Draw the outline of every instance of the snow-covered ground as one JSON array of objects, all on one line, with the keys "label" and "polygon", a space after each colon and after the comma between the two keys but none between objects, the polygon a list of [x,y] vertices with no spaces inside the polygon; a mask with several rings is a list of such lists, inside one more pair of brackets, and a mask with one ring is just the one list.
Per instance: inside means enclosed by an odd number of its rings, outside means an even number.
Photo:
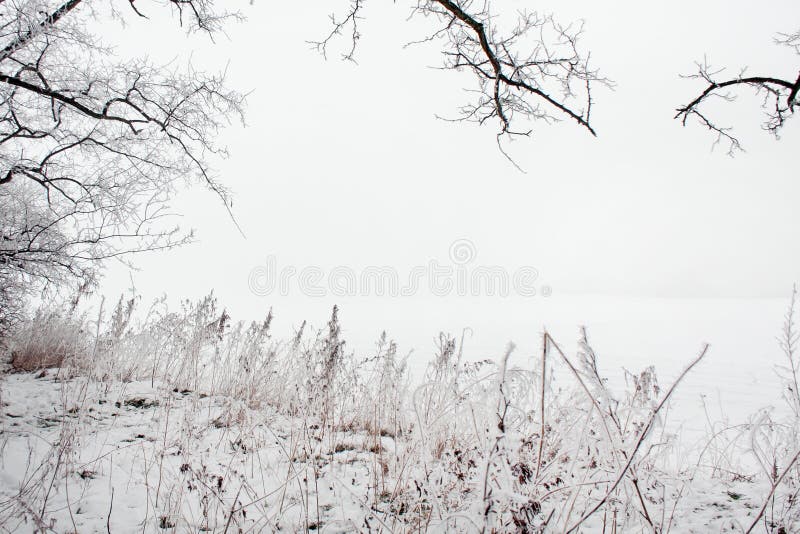
[{"label": "snow-covered ground", "polygon": [[[423,457],[409,459],[415,439],[399,440],[355,430],[338,432],[334,438],[318,437],[305,421],[280,415],[269,409],[252,410],[222,396],[208,397],[141,382],[90,385],[80,378],[62,381],[52,371],[44,376],[26,373],[6,376],[2,385],[2,464],[0,468],[0,514],[3,532],[124,532],[256,532],[321,530],[325,532],[375,531],[477,531],[481,513],[467,497],[461,510],[457,502],[449,505],[450,513],[420,523],[399,521],[395,513],[412,514],[414,500],[425,502],[424,489],[405,496],[403,466],[419,477],[423,468],[447,477],[470,468],[447,456],[428,464]],[[747,479],[721,475],[712,479],[676,470],[642,491],[663,532],[744,532],[760,507],[770,485],[763,475]],[[580,532],[612,532],[609,512],[592,517]],[[627,527],[621,532],[648,531],[633,518],[616,520]],[[620,500],[615,506],[621,515],[637,513]],[[778,532],[759,525],[755,532]],[[557,491],[565,481],[558,482],[548,491]]]},{"label": "snow-covered ground", "polygon": [[[254,411],[243,407],[231,408],[231,398],[205,397],[138,382],[107,387],[78,380],[61,381],[32,374],[8,375],[3,383],[2,438],[2,467],[0,471],[0,514],[5,532],[35,532],[40,526],[54,532],[256,532],[314,530],[321,523],[327,532],[353,531],[372,522],[379,526],[381,517],[371,518],[372,466],[381,455],[394,455],[394,439],[383,436],[376,445],[364,432],[348,432],[331,448],[302,438],[312,430],[269,409]],[[43,518],[44,525],[36,525],[37,518]],[[305,446],[314,443],[313,452]]]},{"label": "snow-covered ground", "polygon": [[[549,342],[544,362],[530,347],[518,347],[506,361],[501,355],[481,361],[469,344],[482,339],[439,337],[426,366],[417,354],[407,359],[387,338],[370,351],[354,341],[355,354],[341,340],[363,324],[342,328],[336,313],[323,331],[300,330],[288,341],[272,337],[271,319],[249,325],[232,323],[211,297],[173,312],[161,308],[136,325],[123,302],[99,324],[82,317],[39,315],[15,346],[16,353],[45,354],[54,341],[68,340],[66,352],[81,355],[65,367],[31,372],[4,372],[0,381],[0,530],[7,532],[352,532],[748,532],[787,533],[799,529],[798,419],[784,400],[788,375],[778,378],[775,367],[781,363],[771,316],[765,309],[717,308],[719,317],[700,305],[682,321],[687,325],[704,314],[732,333],[733,342],[720,348],[746,356],[753,349],[774,355],[743,362],[773,377],[778,386],[742,400],[735,420],[722,418],[710,407],[690,433],[676,420],[684,386],[713,394],[712,378],[723,392],[726,378],[742,371],[738,365],[719,366],[711,351],[673,392],[669,385],[680,373],[653,374],[644,356],[610,365],[594,340],[607,349],[615,322],[600,323],[599,336]],[[658,342],[670,333],[668,319],[676,310],[660,307],[662,320],[643,312],[631,326],[644,354],[663,354]],[[768,317],[749,330],[730,330],[731,317],[740,322],[757,313]],[[677,369],[695,355],[690,353],[665,363]],[[626,380],[613,375],[620,366],[630,370]],[[762,410],[763,405],[783,403],[783,410]],[[634,340],[616,343],[619,355]],[[550,331],[566,337],[557,323]]]}]

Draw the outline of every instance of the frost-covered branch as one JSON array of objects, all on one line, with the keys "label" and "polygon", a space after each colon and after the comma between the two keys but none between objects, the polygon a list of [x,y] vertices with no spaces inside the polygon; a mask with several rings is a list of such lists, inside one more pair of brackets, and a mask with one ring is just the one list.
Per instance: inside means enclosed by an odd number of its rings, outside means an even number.
[{"label": "frost-covered branch", "polygon": [[190,31],[201,31],[213,36],[220,31],[225,20],[239,17],[210,0],[172,0],[166,3],[139,1],[101,7],[85,0],[0,2],[0,171],[0,260],[4,282],[11,275],[55,285],[77,278],[86,281],[94,278],[103,260],[142,251],[165,249],[187,242],[192,236],[164,222],[172,215],[168,206],[180,181],[202,183],[228,204],[228,193],[218,181],[212,166],[227,153],[217,140],[221,128],[242,116],[243,96],[227,88],[224,76],[195,71],[191,66],[157,65],[144,58],[119,58],[91,32],[97,21],[142,17],[166,8],[172,11],[180,25]]},{"label": "frost-covered branch", "polygon": [[[477,87],[469,93],[475,96],[459,109],[458,116],[449,120],[479,123],[497,122],[500,136],[529,136],[532,132],[530,123],[537,120],[549,123],[565,119],[573,121],[593,135],[597,133],[591,122],[592,90],[597,85],[610,86],[611,82],[590,65],[590,55],[578,46],[584,25],[577,23],[563,25],[550,15],[526,12],[519,13],[511,27],[503,28],[500,16],[493,11],[494,3],[468,0],[419,0],[412,5],[412,15],[432,19],[437,28],[429,36],[415,43],[441,43],[443,58],[442,70],[471,72]],[[314,44],[321,53],[326,54],[329,45],[335,37],[349,33],[351,41],[344,57],[352,61],[360,34],[358,28],[365,1],[353,0],[346,14],[331,17],[333,29],[323,40]]]},{"label": "frost-covered branch", "polygon": [[[735,95],[732,91],[741,87],[750,87],[761,97],[761,106],[767,116],[762,128],[778,137],[780,131],[794,114],[800,103],[800,67],[795,75],[780,74],[760,76],[747,76],[744,69],[736,77],[719,79],[724,69],[714,70],[706,61],[697,64],[697,72],[684,78],[699,80],[705,84],[704,90],[689,103],[677,109],[675,117],[685,126],[688,120],[693,117],[703,126],[716,135],[715,145],[723,142],[728,145],[728,154],[732,155],[742,149],[739,139],[732,133],[732,128],[720,125],[704,108],[704,104],[714,99],[721,99],[729,102],[735,100]],[[800,56],[800,31],[791,35],[780,34],[775,43],[793,48]]]}]

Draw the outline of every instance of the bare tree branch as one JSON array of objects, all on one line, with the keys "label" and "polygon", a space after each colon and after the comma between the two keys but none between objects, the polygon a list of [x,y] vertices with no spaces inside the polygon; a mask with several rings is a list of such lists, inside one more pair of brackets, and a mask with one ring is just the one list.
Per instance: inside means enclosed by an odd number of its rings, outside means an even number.
[{"label": "bare tree branch", "polygon": [[128,1],[129,8],[118,11],[114,2],[106,10],[79,0],[22,0],[0,3],[0,20],[6,22],[0,38],[0,283],[28,287],[63,284],[79,278],[82,284],[95,279],[105,260],[115,258],[126,262],[132,253],[173,248],[192,240],[192,234],[175,227],[169,206],[179,182],[200,182],[217,194],[229,210],[229,196],[214,174],[213,163],[228,153],[217,141],[219,131],[233,119],[242,118],[243,96],[226,88],[224,75],[211,75],[186,67],[153,65],[146,59],[117,57],[94,37],[90,28],[99,19],[143,17],[153,9],[172,9],[180,25],[190,31],[201,31],[213,36],[225,21],[239,16],[220,10],[213,0]]},{"label": "bare tree branch", "polygon": [[[493,4],[471,0],[417,0],[412,9],[412,14],[433,19],[439,27],[428,36],[411,44],[441,42],[444,61],[441,69],[472,72],[477,83],[473,100],[460,108],[458,116],[450,120],[483,123],[494,120],[499,123],[498,137],[528,136],[532,133],[529,125],[516,126],[538,120],[549,123],[563,119],[572,120],[593,135],[597,132],[591,123],[592,89],[596,84],[610,86],[611,82],[590,66],[590,56],[581,52],[577,45],[583,29],[581,24],[560,25],[552,16],[533,13],[518,13],[514,26],[502,32],[498,18],[490,11]],[[349,9],[343,17],[332,16],[333,29],[322,41],[313,44],[325,57],[332,40],[351,29],[350,44],[343,57],[353,60],[359,36],[358,24],[365,0],[352,0]]]},{"label": "bare tree branch", "polygon": [[[728,145],[728,154],[733,155],[742,149],[739,139],[733,135],[731,128],[720,125],[709,117],[703,109],[703,105],[714,97],[732,102],[736,96],[727,90],[742,87],[754,88],[756,94],[762,96],[761,106],[766,116],[763,128],[777,137],[789,118],[794,115],[795,109],[800,103],[798,99],[800,88],[800,68],[797,75],[786,78],[775,76],[745,76],[743,71],[736,77],[721,81],[717,78],[724,70],[713,70],[708,63],[697,63],[697,73],[685,77],[689,79],[698,79],[705,83],[705,89],[688,104],[677,109],[675,117],[685,126],[690,117],[696,118],[698,122],[716,135],[715,145],[725,141]],[[792,35],[781,35],[776,39],[776,43],[791,47],[800,56],[800,31]]]}]

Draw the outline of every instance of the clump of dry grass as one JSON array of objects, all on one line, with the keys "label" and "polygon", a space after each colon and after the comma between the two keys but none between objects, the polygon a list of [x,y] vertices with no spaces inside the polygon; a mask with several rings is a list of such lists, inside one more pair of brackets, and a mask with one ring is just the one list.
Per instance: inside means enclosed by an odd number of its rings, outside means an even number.
[{"label": "clump of dry grass", "polygon": [[30,372],[53,368],[62,368],[74,362],[87,354],[89,337],[82,327],[83,318],[51,311],[40,311],[29,321],[24,323],[11,340],[10,347],[10,365],[13,372]]},{"label": "clump of dry grass", "polygon": [[[778,423],[768,418],[753,419],[735,439],[717,428],[693,469],[671,465],[676,436],[663,433],[665,407],[679,382],[706,353],[705,346],[672,386],[660,387],[652,366],[628,375],[626,391],[612,392],[601,374],[585,328],[581,330],[576,353],[570,354],[545,332],[540,353],[524,367],[511,366],[512,345],[497,361],[464,362],[464,339],[443,334],[421,384],[410,387],[406,359],[399,356],[397,346],[384,332],[372,354],[360,357],[346,350],[337,307],[325,329],[316,332],[304,324],[286,343],[273,336],[271,311],[262,322],[234,322],[212,295],[171,312],[160,300],[137,319],[137,299],[121,299],[106,320],[102,309],[94,322],[75,315],[41,312],[14,338],[18,370],[27,371],[67,364],[83,385],[64,389],[64,409],[107,403],[105,396],[133,381],[147,382],[161,394],[147,405],[119,398],[119,409],[157,410],[160,422],[149,465],[159,473],[152,500],[160,504],[153,516],[173,526],[243,524],[259,512],[272,521],[285,516],[284,528],[322,528],[331,523],[330,503],[321,502],[324,487],[341,489],[340,468],[357,463],[367,486],[359,489],[360,517],[349,528],[403,530],[478,530],[484,532],[666,532],[683,528],[674,512],[697,479],[718,480],[736,471],[730,456],[746,438],[761,471],[751,476],[766,481],[768,489],[760,514],[751,516],[776,533],[796,525],[800,490],[797,462],[798,419]],[[251,468],[266,443],[279,444],[283,464],[262,467],[261,477],[286,477],[276,491],[261,496],[241,473],[211,473],[192,452],[206,432],[222,432],[220,442]],[[796,382],[795,333],[791,307],[782,345],[788,357],[787,386],[792,393]],[[178,476],[162,467],[167,450],[182,459]],[[46,510],[31,499],[25,503],[31,510]],[[210,398],[219,399],[212,412],[207,404]],[[86,401],[86,391],[94,391],[98,398]],[[280,432],[269,424],[280,418]],[[241,479],[241,488],[228,484]],[[41,511],[36,520],[48,520]]]},{"label": "clump of dry grass", "polygon": [[29,346],[18,350],[12,351],[10,363],[13,371],[18,372],[29,372],[51,368],[57,368],[62,366],[69,355],[59,347]]},{"label": "clump of dry grass", "polygon": [[[197,399],[210,395],[227,398],[209,426],[236,435],[237,455],[254,449],[253,427],[258,412],[271,409],[290,418],[286,460],[301,463],[288,471],[305,482],[300,487],[304,526],[324,524],[325,509],[319,504],[319,489],[336,463],[362,454],[369,458],[368,524],[390,521],[405,528],[461,528],[474,524],[487,531],[575,530],[600,515],[618,517],[620,501],[636,514],[620,513],[620,519],[605,519],[620,528],[661,527],[654,518],[663,516],[651,502],[661,476],[653,448],[643,455],[637,454],[650,439],[654,421],[672,389],[660,398],[651,369],[637,375],[631,390],[620,399],[611,395],[597,371],[596,359],[584,331],[577,359],[568,357],[549,335],[545,335],[541,360],[528,370],[508,365],[513,346],[499,362],[463,362],[463,340],[441,334],[437,353],[429,366],[422,384],[410,390],[405,359],[398,356],[397,346],[383,333],[373,354],[361,359],[346,350],[336,307],[325,330],[315,332],[303,326],[287,344],[271,337],[271,312],[262,322],[234,323],[212,294],[173,313],[158,301],[139,321],[134,318],[137,299],[121,299],[106,320],[102,308],[96,321],[43,312],[23,330],[17,343],[17,369],[30,370],[67,364],[108,391],[114,384],[146,380],[165,387],[164,397],[155,406],[169,414],[175,392],[184,392]],[[555,387],[551,378],[556,371],[572,378],[574,387]],[[181,517],[181,503],[172,501],[164,512],[171,518]],[[193,433],[180,439],[191,444]]]}]

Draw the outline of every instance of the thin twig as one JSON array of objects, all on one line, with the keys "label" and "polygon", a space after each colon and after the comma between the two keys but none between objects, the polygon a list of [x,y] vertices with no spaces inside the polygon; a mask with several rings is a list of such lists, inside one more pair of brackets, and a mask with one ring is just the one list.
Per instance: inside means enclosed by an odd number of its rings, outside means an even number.
[{"label": "thin twig", "polygon": [[658,413],[669,399],[679,384],[689,372],[693,368],[703,359],[707,352],[709,345],[705,344],[699,354],[681,373],[676,379],[665,395],[652,412],[647,424],[642,429],[635,445],[629,454],[627,462],[620,472],[615,481],[606,493],[604,497],[570,528],[565,532],[568,534],[576,530],[590,517],[602,507],[623,479],[634,460],[635,456],[652,426]]},{"label": "thin twig", "polygon": [[800,457],[800,448],[773,484],[770,491],[757,515],[752,523],[745,533],[746,534],[750,534],[757,525],[759,521],[765,512],[777,488],[796,462],[797,462]]},{"label": "thin twig", "polygon": [[545,439],[545,399],[546,377],[547,353],[547,332],[544,332],[542,339],[542,366],[540,400],[540,437],[538,451],[537,465],[534,480],[538,481],[542,462],[543,447]]}]

